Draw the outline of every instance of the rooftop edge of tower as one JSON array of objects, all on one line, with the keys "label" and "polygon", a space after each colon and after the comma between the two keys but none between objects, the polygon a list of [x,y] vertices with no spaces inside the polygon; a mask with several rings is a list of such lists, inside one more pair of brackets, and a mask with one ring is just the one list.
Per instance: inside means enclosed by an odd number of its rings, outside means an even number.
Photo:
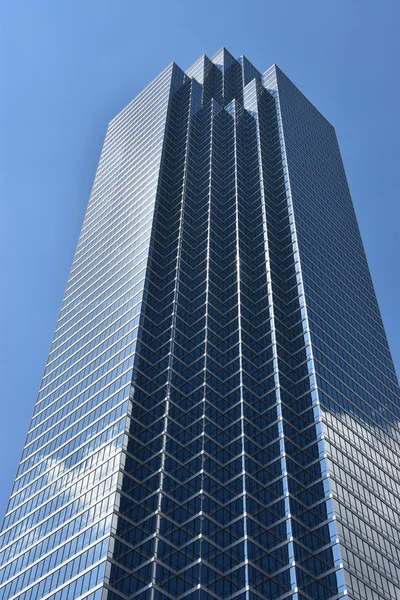
[{"label": "rooftop edge of tower", "polygon": [[243,82],[245,86],[251,79],[255,78],[260,79],[262,74],[247,57],[243,54],[237,59],[223,46],[209,58],[206,54],[202,54],[185,72],[189,77],[194,77],[200,84],[204,83],[204,79],[207,63],[212,63],[223,72],[236,63],[238,63],[242,66],[243,72]]},{"label": "rooftop edge of tower", "polygon": [[221,70],[224,71],[237,62],[236,58],[223,46],[209,59]]},{"label": "rooftop edge of tower", "polygon": [[263,86],[267,89],[275,89],[277,86],[277,66],[274,62],[267,70],[262,73],[261,78],[261,82]]},{"label": "rooftop edge of tower", "polygon": [[196,79],[200,84],[204,84],[204,78],[205,68],[206,62],[211,60],[204,54],[202,54],[185,72],[188,77]]},{"label": "rooftop edge of tower", "polygon": [[329,120],[313,103],[305,94],[286,74],[276,63],[273,63],[262,75],[261,83],[267,89],[282,89],[282,85],[285,83],[295,89],[297,93],[301,95],[306,103],[316,111],[333,130],[335,130],[335,128]]},{"label": "rooftop edge of tower", "polygon": [[248,60],[246,56],[242,55],[237,59],[224,47],[221,48],[209,58],[206,54],[202,54],[189,68],[185,70],[186,75],[197,80],[199,83],[203,84],[204,82],[205,75],[207,71],[206,67],[212,64],[216,66],[219,70],[223,72],[230,68],[233,64],[240,64],[243,71],[243,84],[245,85],[253,78],[261,79],[261,72]]},{"label": "rooftop edge of tower", "polygon": [[261,73],[245,55],[241,55],[238,60],[242,67],[243,79],[243,86],[247,85],[252,79],[261,79],[262,75]]}]

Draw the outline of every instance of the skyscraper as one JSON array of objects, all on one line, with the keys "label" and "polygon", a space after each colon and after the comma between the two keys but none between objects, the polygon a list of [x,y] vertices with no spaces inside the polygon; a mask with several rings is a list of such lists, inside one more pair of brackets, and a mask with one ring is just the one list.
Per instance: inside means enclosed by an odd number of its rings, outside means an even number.
[{"label": "skyscraper", "polygon": [[173,62],[110,122],[44,374],[1,533],[1,600],[144,600],[191,599],[387,600],[400,598],[400,546],[399,389],[378,307],[333,127],[275,65],[262,74],[244,57],[236,60],[223,48],[210,59],[204,55],[185,73]]}]

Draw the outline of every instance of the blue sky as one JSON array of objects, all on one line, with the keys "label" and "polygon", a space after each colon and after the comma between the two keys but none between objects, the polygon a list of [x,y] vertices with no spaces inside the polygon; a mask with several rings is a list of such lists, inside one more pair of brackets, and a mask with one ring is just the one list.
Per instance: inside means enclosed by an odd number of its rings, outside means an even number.
[{"label": "blue sky", "polygon": [[3,89],[0,98],[0,174],[2,267],[1,328],[2,337],[0,419],[0,514],[4,512],[39,385],[108,121],[173,59],[185,69],[203,53],[211,55],[224,44],[236,57],[244,53],[262,72],[276,62],[336,128],[370,266],[396,367],[400,373],[400,354],[398,297],[400,289],[398,264],[400,207],[399,202],[399,74],[400,38],[398,34],[400,10],[398,0],[375,2],[368,0],[302,0],[237,2],[233,0],[191,2],[178,0],[141,2],[133,0],[37,0],[31,2],[4,0],[0,10],[0,75]]}]

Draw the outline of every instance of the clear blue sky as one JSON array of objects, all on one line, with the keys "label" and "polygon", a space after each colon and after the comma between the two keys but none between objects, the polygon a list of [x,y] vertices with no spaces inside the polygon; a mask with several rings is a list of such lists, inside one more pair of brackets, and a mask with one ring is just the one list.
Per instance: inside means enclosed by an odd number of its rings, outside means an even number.
[{"label": "clear blue sky", "polygon": [[396,367],[400,372],[399,309],[399,231],[400,213],[399,110],[400,6],[398,1],[344,0],[302,0],[238,2],[234,0],[156,0],[145,2],[134,0],[3,0],[0,11],[1,35],[0,158],[1,235],[2,281],[1,318],[2,332],[0,420],[0,515],[1,519],[14,476],[39,385],[108,121],[172,60],[185,69],[203,53],[211,55],[224,44],[236,57],[244,53],[261,71],[276,62],[336,128],[376,290]]}]

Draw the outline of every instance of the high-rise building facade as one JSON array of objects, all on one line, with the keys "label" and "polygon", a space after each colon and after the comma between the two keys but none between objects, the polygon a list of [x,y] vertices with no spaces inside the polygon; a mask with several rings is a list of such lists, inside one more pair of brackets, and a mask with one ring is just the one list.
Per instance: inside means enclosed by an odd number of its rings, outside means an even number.
[{"label": "high-rise building facade", "polygon": [[210,59],[204,55],[185,73],[173,62],[110,122],[44,374],[1,533],[1,600],[165,600],[169,599],[302,600],[398,600],[400,596],[400,474],[399,388],[379,311],[333,127],[275,65],[262,74],[244,57],[236,60],[223,48]]}]

